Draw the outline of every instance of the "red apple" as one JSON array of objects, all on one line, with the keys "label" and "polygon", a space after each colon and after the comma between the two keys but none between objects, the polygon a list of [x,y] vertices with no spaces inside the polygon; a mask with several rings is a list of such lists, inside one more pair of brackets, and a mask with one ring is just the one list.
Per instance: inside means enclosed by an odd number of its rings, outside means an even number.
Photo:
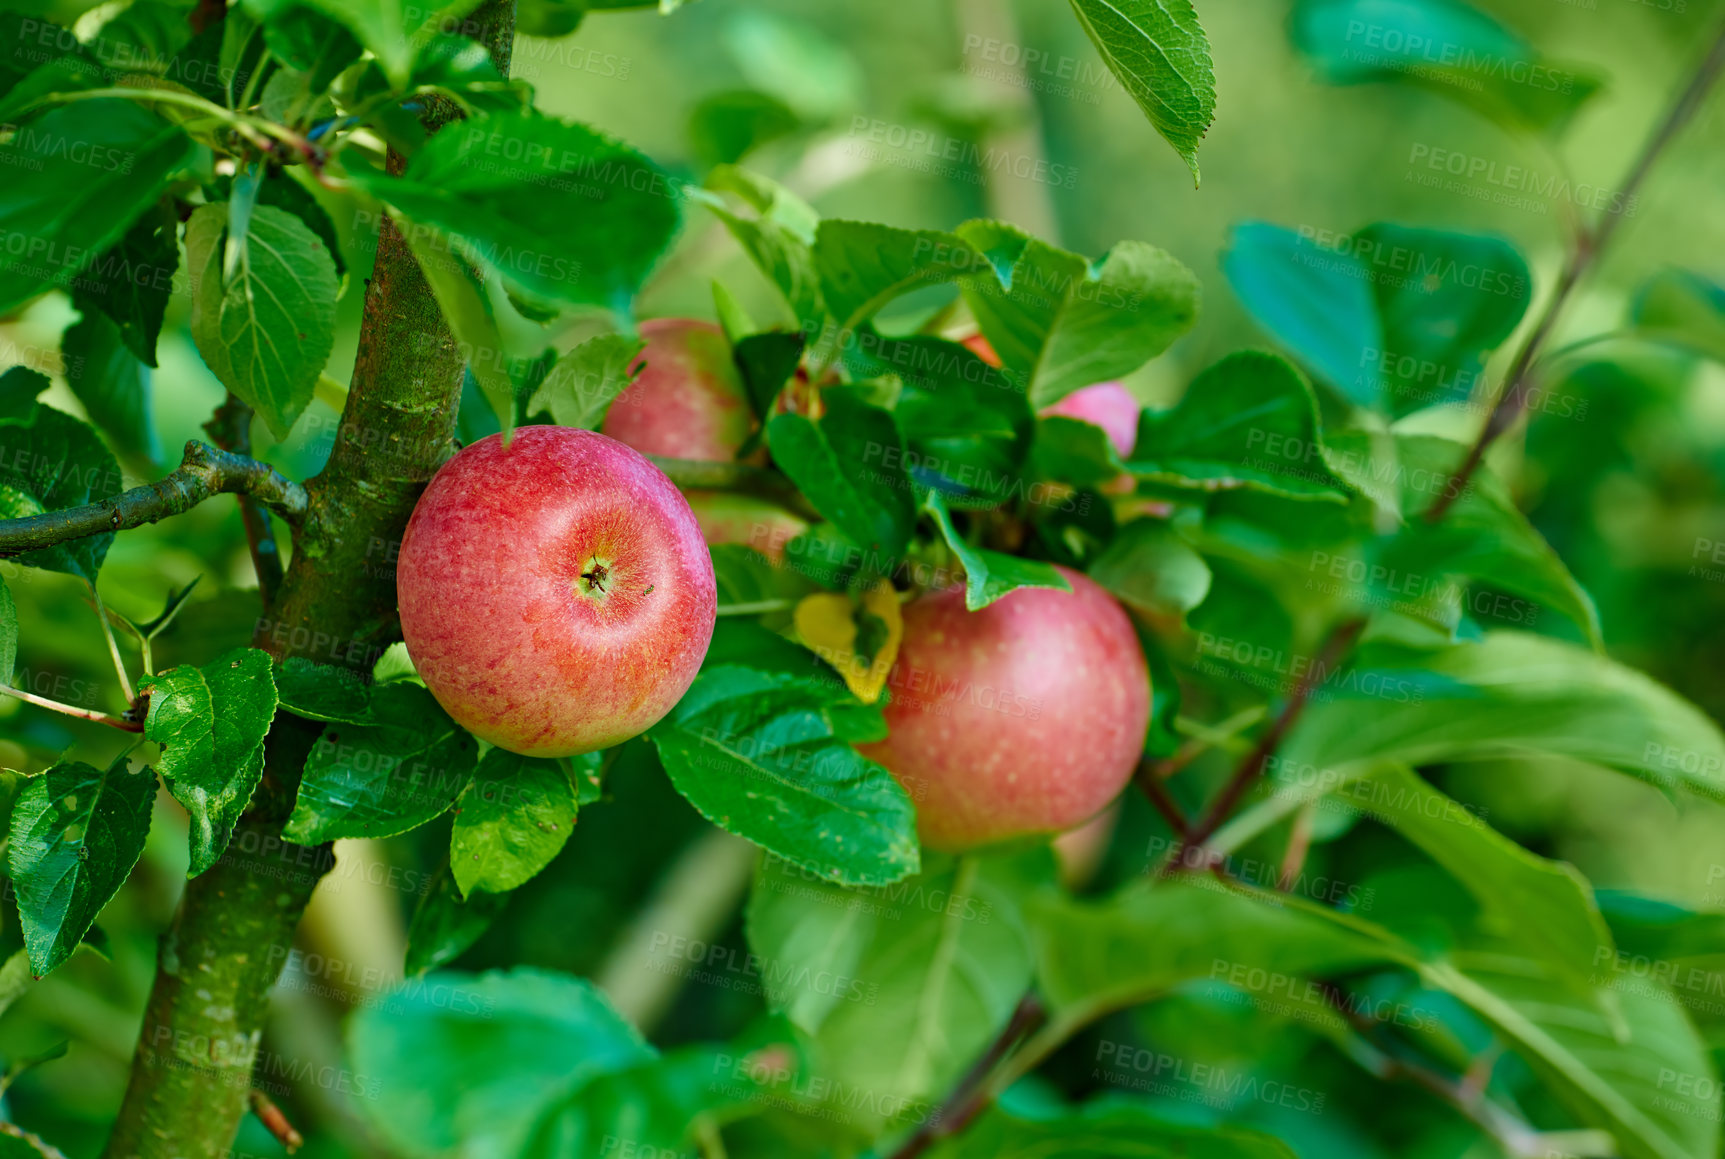
[{"label": "red apple", "polygon": [[705,655],[716,621],[716,592],[711,560],[689,505],[668,478],[636,451],[595,432],[552,426],[518,428],[507,448],[496,434],[459,451],[431,480],[409,520],[399,557],[396,583],[405,645],[426,685],[449,714],[475,735],[513,752],[542,757],[579,754],[615,745],[644,731],[664,716],[690,686]]},{"label": "red apple", "polygon": [[1090,423],[1102,429],[1122,460],[1129,459],[1135,446],[1141,407],[1136,398],[1120,383],[1110,381],[1083,387],[1038,412],[1044,417],[1062,416]]},{"label": "red apple", "polygon": [[1126,786],[1140,757],[1149,720],[1151,681],[1128,615],[1101,587],[1082,574],[1061,568],[1073,591],[1019,588],[977,612],[967,611],[961,588],[929,592],[906,607],[904,639],[889,684],[893,697],[884,710],[889,736],[860,750],[894,774],[916,803],[920,835],[929,848],[957,851],[1031,835],[1059,833],[1083,824],[1099,814]]},{"label": "red apple", "polygon": [[741,378],[734,364],[728,342],[718,326],[698,320],[669,318],[642,322],[645,367],[635,381],[613,401],[600,431],[644,454],[691,460],[732,461],[756,424]]}]

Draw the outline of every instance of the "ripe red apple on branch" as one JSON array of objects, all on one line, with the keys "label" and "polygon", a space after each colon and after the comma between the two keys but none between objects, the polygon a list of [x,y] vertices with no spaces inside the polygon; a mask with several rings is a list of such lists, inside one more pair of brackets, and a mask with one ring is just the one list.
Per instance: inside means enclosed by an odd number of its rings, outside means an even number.
[{"label": "ripe red apple on branch", "polygon": [[1082,574],[1061,568],[1073,591],[1021,587],[974,613],[967,610],[961,587],[927,593],[904,608],[904,639],[889,684],[893,698],[884,711],[890,733],[885,740],[859,749],[899,778],[916,803],[920,836],[931,849],[962,850],[1021,837],[1062,832],[1085,823],[1104,809],[1128,783],[1142,751],[1149,718],[1152,682],[1132,625],[1125,612],[1100,586]]},{"label": "ripe red apple on branch", "polygon": [[[635,382],[614,401],[600,430],[644,454],[683,459],[731,462],[757,426],[725,335],[717,325],[693,319],[663,318],[641,323],[640,332],[646,343],[642,356],[645,364]],[[783,545],[808,527],[804,521],[765,500],[751,496],[695,491],[686,496],[708,544],[752,545],[775,561],[783,554]]]},{"label": "ripe red apple on branch", "polygon": [[561,427],[518,428],[507,448],[497,434],[463,449],[439,470],[416,505],[402,542],[397,583],[403,639],[426,685],[452,717],[474,734],[507,750],[534,756],[573,755],[615,745],[644,731],[668,713],[692,683],[710,642],[716,618],[715,580],[710,558],[688,504],[671,481],[639,453],[598,433]]}]

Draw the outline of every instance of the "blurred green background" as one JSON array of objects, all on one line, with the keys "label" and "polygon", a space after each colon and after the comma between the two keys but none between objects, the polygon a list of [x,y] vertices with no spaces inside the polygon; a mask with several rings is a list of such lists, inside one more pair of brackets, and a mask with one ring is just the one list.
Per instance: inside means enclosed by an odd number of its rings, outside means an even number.
[{"label": "blurred green background", "polygon": [[[679,177],[697,181],[725,143],[710,126],[746,123],[782,130],[743,161],[800,192],[824,214],[942,230],[974,216],[1007,216],[1093,257],[1124,237],[1162,245],[1196,272],[1205,289],[1198,327],[1130,384],[1148,404],[1171,403],[1197,371],[1233,348],[1273,345],[1236,302],[1218,265],[1234,224],[1250,219],[1343,234],[1377,220],[1501,235],[1520,247],[1536,274],[1536,312],[1561,260],[1569,205],[1533,197],[1511,206],[1417,184],[1411,159],[1437,148],[1613,189],[1725,10],[1717,0],[1485,0],[1480,5],[1554,58],[1607,81],[1555,142],[1508,133],[1467,108],[1411,86],[1327,86],[1290,46],[1283,0],[1213,0],[1199,5],[1217,66],[1218,114],[1201,152],[1202,188],[1103,72],[1064,0],[794,3],[789,0],[700,0],[675,13],[596,14],[564,40],[520,39],[514,74],[533,83],[546,110],[593,123],[640,147]],[[1692,355],[1609,341],[1564,366],[1563,389],[1590,400],[1585,417],[1544,416],[1494,454],[1538,524],[1598,601],[1608,647],[1725,720],[1725,570],[1707,558],[1725,535],[1725,368]],[[0,1017],[0,1059],[16,1061],[71,1039],[68,1057],[26,1073],[6,1094],[11,1116],[78,1156],[96,1154],[118,1100],[153,966],[154,938],[170,916],[185,870],[184,816],[160,803],[143,865],[104,916],[114,963],[83,953]],[[400,970],[406,918],[446,836],[447,820],[404,839],[343,849],[341,866],[322,888],[285,982],[266,1049],[289,1062],[280,1098],[310,1134],[313,1153],[374,1153],[340,1075],[339,1019],[357,1003],[375,1001]],[[525,889],[462,966],[530,964],[601,972],[615,938],[668,875],[734,856],[670,789],[644,745],[631,745],[613,777],[615,801],[585,813],[561,859]],[[1445,786],[1532,849],[1574,861],[1599,887],[1633,888],[1705,908],[1725,909],[1725,859],[1715,805],[1670,801],[1631,779],[1569,768],[1483,765],[1453,772]],[[1553,345],[1620,329],[1638,286],[1671,266],[1725,281],[1725,94],[1717,94],[1662,160],[1612,249],[1565,313]],[[121,612],[148,618],[172,588],[204,578],[157,654],[160,668],[247,641],[258,610],[236,508],[220,501],[158,526],[119,537],[103,575],[103,596]],[[0,564],[21,610],[20,683],[46,696],[112,711],[122,706],[91,610],[70,578]],[[691,206],[681,244],[639,302],[642,315],[711,314],[714,278],[765,317],[770,290],[708,213]],[[188,337],[183,292],[164,331],[153,409],[168,465],[222,397]],[[36,769],[73,741],[94,761],[117,741],[0,699],[0,764]],[[327,197],[350,262],[332,376],[344,381],[352,360],[374,211]],[[0,362],[52,370],[71,306],[59,294],[0,324]],[[666,1042],[729,1032],[759,1007],[749,994],[691,986],[662,1024]],[[915,131],[938,143],[975,141],[1049,164],[1050,182],[980,172],[960,160],[924,172],[926,153],[890,143]],[[316,472],[330,445],[336,414],[320,401],[270,459],[301,478]],[[1055,82],[1040,89],[1009,83],[1012,49],[1032,49]],[[710,934],[737,942],[736,897],[717,898]],[[235,1151],[274,1156],[281,1148],[250,1121]],[[1459,410],[1421,419],[1443,429],[1478,421]],[[79,412],[59,378],[48,402]]]}]

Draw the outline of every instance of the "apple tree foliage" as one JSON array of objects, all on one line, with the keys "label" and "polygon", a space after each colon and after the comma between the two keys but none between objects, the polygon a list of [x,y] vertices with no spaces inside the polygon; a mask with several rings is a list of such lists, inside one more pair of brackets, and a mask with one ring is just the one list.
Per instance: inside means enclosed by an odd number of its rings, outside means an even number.
[{"label": "apple tree foliage", "polygon": [[[469,364],[464,433],[543,422],[596,428],[637,355],[632,299],[690,221],[719,222],[778,294],[770,316],[752,318],[723,284],[713,294],[761,432],[722,483],[777,497],[813,522],[777,554],[715,546],[721,619],[701,675],[646,738],[570,760],[531,759],[481,745],[445,715],[398,651],[354,667],[243,648],[154,665],[185,591],[150,624],[104,615],[138,646],[144,670],[120,725],[139,743],[105,759],[69,751],[40,773],[7,775],[4,1003],[102,937],[97,918],[140,858],[158,782],[189,815],[189,875],[218,864],[264,773],[264,738],[284,716],[314,723],[282,839],[303,846],[432,830],[447,850],[412,919],[407,974],[444,979],[470,1000],[449,1005],[420,981],[350,1020],[350,1063],[378,1085],[356,1108],[400,1156],[1146,1155],[1247,1159],[1391,1153],[1389,1141],[1344,1143],[1362,1106],[1405,1105],[1407,1121],[1499,1153],[1706,1159],[1720,1155],[1719,1006],[1680,988],[1725,949],[1720,918],[1595,889],[1574,868],[1528,850],[1439,787],[1434,772],[1465,761],[1591,765],[1684,797],[1725,800],[1725,735],[1680,696],[1608,657],[1593,601],[1490,468],[1410,415],[1484,391],[1542,287],[1506,240],[1386,222],[1334,239],[1267,221],[1237,226],[1222,267],[1267,347],[1219,357],[1170,408],[1145,410],[1127,457],[1093,426],[1039,412],[1085,385],[1137,372],[1189,331],[1201,307],[1196,276],[1148,238],[1083,255],[989,219],[938,231],[823,217],[789,189],[736,163],[762,128],[799,114],[771,97],[708,111],[713,166],[677,175],[595,128],[545,113],[466,31],[467,3],[426,10],[387,0],[241,0],[195,29],[179,4],[138,0],[96,35],[136,43],[126,59],[23,11],[0,14],[7,42],[34,47],[1,63],[0,311],[60,291],[80,316],[63,334],[67,382],[91,421],[40,400],[48,378],[24,367],[0,375],[0,514],[37,521],[96,503],[120,520],[126,480],[163,474],[148,398],[169,294],[184,288],[198,354],[273,439],[344,388],[326,375],[347,268],[328,203],[357,197],[396,223]],[[1026,586],[1064,587],[1053,563],[1088,571],[1132,612],[1156,682],[1142,775],[1162,815],[1129,801],[1129,839],[1160,854],[1111,852],[1103,889],[1075,893],[1044,846],[948,856],[918,847],[914,796],[854,747],[882,736],[900,593],[960,581],[973,611]],[[740,1035],[659,1049],[589,980],[532,968],[472,975],[447,970],[627,783],[661,774],[702,817],[760,849],[744,917],[747,970],[763,1009]],[[1289,34],[1320,75],[1337,84],[1410,83],[1458,100],[1516,133],[1555,135],[1599,86],[1578,74],[1559,93],[1348,48],[1361,20],[1488,60],[1560,67],[1462,0],[1297,0]],[[1191,169],[1217,103],[1209,46],[1187,0],[1071,0],[1072,13],[1122,86]],[[1725,359],[1725,288],[1675,272],[1649,282],[1625,325],[1643,339]],[[115,531],[98,527],[14,550],[18,563],[98,583]],[[1312,894],[1300,862],[1353,844],[1381,894]],[[1134,1044],[1132,1026],[1209,1027],[1208,1078]],[[519,28],[558,37],[614,0],[520,0]],[[604,329],[562,352],[521,338],[575,313]],[[0,585],[0,682],[31,634]],[[1622,954],[1686,965],[1625,985]],[[951,337],[967,317],[1000,356],[997,367]],[[435,105],[456,117],[429,135],[420,115]],[[1323,1111],[1319,1079],[1348,1094]],[[265,506],[295,512],[293,483]]]}]

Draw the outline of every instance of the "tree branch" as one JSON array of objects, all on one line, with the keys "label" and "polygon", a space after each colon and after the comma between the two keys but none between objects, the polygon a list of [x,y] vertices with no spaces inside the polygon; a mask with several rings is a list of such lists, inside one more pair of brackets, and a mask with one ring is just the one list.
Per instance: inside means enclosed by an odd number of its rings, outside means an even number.
[{"label": "tree branch", "polygon": [[[283,577],[283,564],[269,516],[269,510],[263,503],[249,495],[241,494],[238,501],[262,600],[267,604],[273,600]],[[225,400],[204,426],[215,445],[225,451],[247,456],[251,453],[250,427],[253,414],[252,408],[230,392]]]},{"label": "tree branch", "polygon": [[1308,668],[1294,689],[1282,711],[1253,748],[1236,768],[1226,785],[1179,843],[1174,853],[1163,866],[1161,876],[1170,875],[1189,862],[1197,868],[1208,864],[1208,857],[1193,861],[1188,856],[1189,850],[1200,849],[1227,819],[1262,772],[1268,761],[1299,717],[1315,689],[1345,658],[1366,626],[1365,617],[1357,617],[1338,626],[1332,632],[1315,663]]},{"label": "tree branch", "polygon": [[187,511],[217,494],[230,493],[252,497],[296,526],[307,510],[307,490],[263,463],[192,440],[185,445],[181,466],[162,480],[127,491],[100,503],[0,522],[0,558],[9,558],[26,552],[93,535],[136,528]]},{"label": "tree branch", "polygon": [[988,1081],[997,1067],[1025,1037],[1035,1033],[1047,1020],[1047,1011],[1033,993],[1025,993],[1002,1031],[953,1088],[953,1092],[888,1159],[915,1159],[940,1140],[959,1134],[989,1105]]},{"label": "tree branch", "polygon": [[[187,884],[172,926],[164,934],[126,1093],[105,1159],[225,1159],[249,1104],[248,1089],[274,985],[312,891],[332,863],[329,847],[305,848],[282,840],[282,823],[292,810],[302,768],[322,726],[282,712],[266,737],[264,775],[221,860]],[[369,283],[351,389],[329,462],[304,489],[303,517],[280,589],[265,606],[252,639],[278,659],[298,656],[368,671],[385,646],[399,638],[393,569],[372,554],[376,544],[397,542],[419,495],[450,449],[464,368],[459,349],[405,241],[387,218],[381,222],[375,263]],[[486,0],[463,25],[488,47],[500,72],[508,75],[514,23],[512,0]],[[425,122],[434,130],[458,115],[446,102],[428,101]],[[392,153],[387,164],[398,172],[404,160]]]},{"label": "tree branch", "polygon": [[[1536,355],[1550,335],[1575,286],[1589,270],[1616,232],[1623,215],[1606,210],[1593,230],[1581,232],[1541,316],[1516,355],[1505,377],[1508,387],[1499,398],[1455,476],[1458,485],[1445,489],[1425,513],[1427,522],[1438,522],[1466,488],[1462,485],[1477,471],[1489,446],[1519,419],[1535,381],[1532,371]],[[1694,114],[1725,66],[1725,26],[1722,26],[1709,50],[1653,135],[1648,139],[1621,188],[1623,202],[1630,203],[1660,155]]]}]

